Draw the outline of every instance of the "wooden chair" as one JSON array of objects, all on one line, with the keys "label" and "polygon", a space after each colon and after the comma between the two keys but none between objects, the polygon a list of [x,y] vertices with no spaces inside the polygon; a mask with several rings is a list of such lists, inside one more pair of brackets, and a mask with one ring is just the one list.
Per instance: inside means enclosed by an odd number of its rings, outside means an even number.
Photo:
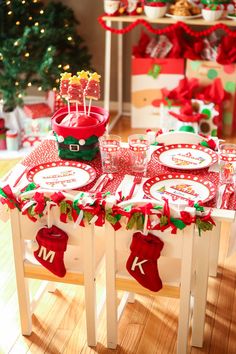
[{"label": "wooden chair", "polygon": [[[195,133],[184,132],[180,131],[175,131],[173,132],[167,132],[159,135],[157,138],[158,143],[159,143],[167,145],[183,143],[190,144],[198,144],[203,141],[207,139]],[[209,275],[212,276],[216,276],[217,274],[218,258],[219,253],[220,233],[220,226],[217,222],[217,226],[215,230],[214,228],[214,235],[210,233],[210,244],[211,242],[210,252]]]},{"label": "wooden chair", "polygon": [[[61,222],[59,216],[59,206],[52,206],[47,216],[34,222],[20,212],[16,208],[10,211],[15,268],[18,298],[22,335],[30,335],[32,331],[32,314],[36,306],[45,290],[55,290],[54,285],[58,282],[80,285],[84,286],[87,333],[87,344],[94,347],[97,343],[96,329],[97,327],[97,320],[102,308],[102,299],[98,310],[96,306],[96,275],[104,255],[104,235],[101,228],[94,238],[94,225],[86,225],[86,227],[81,227],[77,225],[72,221],[65,223]],[[38,246],[35,237],[37,233],[46,224],[55,225],[66,232],[68,236],[67,250],[64,254],[64,263],[67,271],[65,276],[61,278],[55,275],[40,264],[34,257],[33,252]],[[28,278],[43,280],[42,285],[32,300],[30,301]],[[27,197],[32,199],[35,190],[21,194],[21,198]],[[74,196],[69,194],[64,193],[67,200],[74,201]],[[43,192],[49,195],[56,191],[36,190],[36,192]],[[103,301],[105,304],[105,295]]]},{"label": "wooden chair", "polygon": [[[170,232],[150,232],[159,236],[165,244],[158,262],[159,273],[163,283],[163,287],[159,292],[154,293],[143,287],[133,278],[130,275],[126,269],[126,261],[130,253],[130,248],[131,238],[134,231],[125,230],[125,224],[122,229],[115,231],[108,225],[107,226],[109,235],[106,239],[106,281],[107,327],[107,346],[110,348],[116,348],[117,344],[118,326],[118,321],[129,298],[129,293],[137,293],[158,296],[166,296],[180,299],[179,308],[178,334],[177,337],[177,353],[182,354],[187,353],[188,337],[189,333],[190,305],[190,300],[195,278],[195,271],[193,265],[193,250],[195,230],[193,223],[182,231],[178,231],[176,235],[170,234]],[[142,205],[151,201],[154,205],[161,205],[161,203],[154,200],[143,200],[138,202],[134,200],[123,202],[119,205],[124,207],[130,204]],[[126,291],[122,299],[117,309],[117,290]],[[193,208],[189,208],[189,211],[194,214]],[[172,215],[177,212],[171,210]],[[202,302],[206,301],[205,297]]]}]

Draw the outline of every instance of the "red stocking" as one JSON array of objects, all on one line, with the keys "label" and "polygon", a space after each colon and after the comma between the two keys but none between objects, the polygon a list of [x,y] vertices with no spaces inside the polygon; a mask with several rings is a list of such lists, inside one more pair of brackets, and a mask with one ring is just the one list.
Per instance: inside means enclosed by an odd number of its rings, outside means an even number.
[{"label": "red stocking", "polygon": [[127,261],[126,266],[129,273],[143,286],[149,289],[149,290],[157,292],[162,288],[162,282],[159,276],[157,264],[157,260],[160,256],[161,251],[164,245],[163,241],[156,236],[151,234],[145,235],[140,232],[136,232],[133,237],[130,247],[131,253]]},{"label": "red stocking", "polygon": [[44,227],[39,230],[36,236],[36,239],[38,243],[39,247],[34,253],[35,258],[46,268],[50,271],[56,275],[60,277],[65,277],[66,271],[63,258],[64,258],[64,253],[67,247],[68,235],[62,230],[54,225],[50,228]]}]

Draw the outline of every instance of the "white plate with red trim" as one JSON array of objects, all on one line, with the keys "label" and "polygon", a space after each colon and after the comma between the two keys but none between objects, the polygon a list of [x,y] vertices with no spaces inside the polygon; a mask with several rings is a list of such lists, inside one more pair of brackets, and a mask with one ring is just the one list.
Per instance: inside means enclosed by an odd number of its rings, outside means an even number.
[{"label": "white plate with red trim", "polygon": [[174,144],[168,145],[162,147],[158,149],[153,152],[153,156],[156,158],[159,163],[163,165],[171,168],[187,170],[191,170],[200,169],[208,167],[218,161],[218,154],[214,151],[206,147],[200,145],[194,144]]},{"label": "white plate with red trim", "polygon": [[167,13],[166,12],[165,16],[168,17],[178,20],[188,20],[197,18],[201,18],[203,16],[200,14],[189,16],[180,16]]},{"label": "white plate with red trim", "polygon": [[88,184],[94,180],[96,176],[95,170],[90,166],[84,163],[76,161],[56,161],[54,162],[44,163],[36,166],[30,169],[27,173],[27,179],[31,182],[33,182],[43,188],[59,190],[63,190],[74,189],[79,188]]},{"label": "white plate with red trim", "polygon": [[170,203],[175,204],[188,205],[190,201],[195,203],[200,201],[204,203],[214,198],[216,194],[216,185],[209,180],[201,176],[188,174],[178,173],[172,173],[168,174],[164,174],[148,179],[143,185],[143,190],[146,196],[153,198],[160,201],[163,197],[167,199]]}]

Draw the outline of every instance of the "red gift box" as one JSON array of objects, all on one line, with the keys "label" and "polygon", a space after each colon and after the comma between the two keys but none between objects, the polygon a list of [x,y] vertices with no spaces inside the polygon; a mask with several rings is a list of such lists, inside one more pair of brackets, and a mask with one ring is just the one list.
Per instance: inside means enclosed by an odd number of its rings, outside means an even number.
[{"label": "red gift box", "polygon": [[24,105],[24,110],[27,116],[32,118],[32,119],[45,117],[49,117],[52,115],[52,111],[50,107],[45,103],[35,103],[33,104],[28,104]]}]

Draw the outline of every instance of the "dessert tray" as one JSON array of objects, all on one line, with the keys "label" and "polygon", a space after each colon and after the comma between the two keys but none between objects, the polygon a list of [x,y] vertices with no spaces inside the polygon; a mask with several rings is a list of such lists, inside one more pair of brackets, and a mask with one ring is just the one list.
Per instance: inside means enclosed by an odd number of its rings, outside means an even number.
[{"label": "dessert tray", "polygon": [[182,16],[174,15],[167,13],[166,12],[165,16],[168,17],[178,20],[188,20],[193,19],[200,18],[203,16],[200,14],[189,16]]},{"label": "dessert tray", "polygon": [[71,189],[75,189],[86,185],[93,181],[96,177],[96,173],[94,169],[90,166],[84,163],[76,161],[56,161],[42,164],[35,166],[27,172],[27,179],[31,182],[33,182],[43,188],[49,189],[62,190]]},{"label": "dessert tray", "polygon": [[200,145],[192,144],[173,144],[171,145],[167,145],[160,148],[154,151],[153,154],[154,158],[161,164],[168,167],[179,169],[187,170],[191,170],[200,169],[208,167],[218,161],[218,157],[217,153],[210,149]]},{"label": "dessert tray", "polygon": [[143,188],[145,195],[156,200],[160,200],[164,197],[172,204],[184,205],[188,205],[190,201],[194,202],[198,202],[200,201],[204,203],[214,198],[216,193],[216,187],[214,183],[204,177],[189,174],[177,173],[173,173],[169,174],[163,174],[149,179],[144,183]]}]

